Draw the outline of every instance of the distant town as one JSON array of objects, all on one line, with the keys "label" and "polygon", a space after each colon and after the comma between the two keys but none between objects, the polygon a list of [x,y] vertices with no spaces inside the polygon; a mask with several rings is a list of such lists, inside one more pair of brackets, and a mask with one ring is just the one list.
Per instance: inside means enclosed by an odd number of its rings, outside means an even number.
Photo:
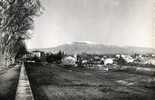
[{"label": "distant town", "polygon": [[[41,62],[56,63],[70,66],[77,67],[82,67],[89,68],[93,69],[93,68],[97,69],[101,69],[106,70],[113,69],[112,66],[112,64],[115,69],[115,66],[121,65],[136,66],[155,66],[155,54],[131,54],[133,55],[125,54],[91,54],[85,53],[69,55],[64,53],[66,52],[60,51],[56,53],[47,52],[39,51],[29,51],[25,56],[26,61],[31,62]],[[107,67],[108,66],[110,67]]]},{"label": "distant town", "polygon": [[155,8],[154,10],[155,4],[152,0],[0,0],[0,100],[155,100],[155,46],[153,42],[155,41]]}]

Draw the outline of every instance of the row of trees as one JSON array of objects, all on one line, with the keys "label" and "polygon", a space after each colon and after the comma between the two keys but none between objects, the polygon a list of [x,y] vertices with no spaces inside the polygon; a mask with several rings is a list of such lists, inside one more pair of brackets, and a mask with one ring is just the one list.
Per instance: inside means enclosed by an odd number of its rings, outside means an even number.
[{"label": "row of trees", "polygon": [[2,55],[3,55],[6,62],[9,61],[5,58],[9,58],[14,59],[21,57],[26,51],[25,39],[30,39],[32,33],[29,31],[33,29],[34,16],[37,16],[41,14],[41,5],[39,0],[0,0],[0,51]]},{"label": "row of trees", "polygon": [[51,53],[50,54],[48,53],[46,54],[46,58],[47,62],[52,63],[53,62],[60,63],[62,59],[65,55],[65,53],[60,51],[59,52],[55,54]]}]

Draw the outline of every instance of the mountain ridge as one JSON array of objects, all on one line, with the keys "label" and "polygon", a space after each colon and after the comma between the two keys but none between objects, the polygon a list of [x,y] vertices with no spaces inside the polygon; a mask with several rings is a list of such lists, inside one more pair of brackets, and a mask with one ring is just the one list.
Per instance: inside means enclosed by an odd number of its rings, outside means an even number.
[{"label": "mountain ridge", "polygon": [[140,47],[124,46],[117,46],[111,45],[99,44],[95,43],[79,42],[71,42],[73,43],[64,44],[54,47],[48,48],[32,49],[34,50],[38,50],[46,52],[52,52],[54,53],[60,51],[60,50],[63,51],[67,54],[79,54],[83,53],[96,54],[132,54],[136,53],[140,54],[155,53],[155,49],[151,48]]}]

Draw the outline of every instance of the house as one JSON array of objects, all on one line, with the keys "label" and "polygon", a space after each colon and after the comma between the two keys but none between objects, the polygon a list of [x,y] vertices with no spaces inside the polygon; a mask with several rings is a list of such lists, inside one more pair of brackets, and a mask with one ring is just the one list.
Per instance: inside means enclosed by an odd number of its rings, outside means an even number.
[{"label": "house", "polygon": [[129,55],[121,55],[122,58],[128,63],[133,63],[134,61],[134,59]]},{"label": "house", "polygon": [[110,65],[114,63],[113,59],[112,58],[108,58],[104,60],[104,65],[107,66],[105,65]]},{"label": "house", "polygon": [[44,52],[40,51],[33,51],[31,52],[33,57],[35,56],[39,58],[40,58],[45,55]]},{"label": "house", "polygon": [[145,64],[148,64],[155,65],[155,60],[154,59],[150,59],[146,61],[145,60]]},{"label": "house", "polygon": [[44,52],[42,51],[32,51],[28,53],[23,57],[28,61],[33,61],[35,62],[40,61],[38,62],[42,61],[40,62],[46,62],[46,56]]}]

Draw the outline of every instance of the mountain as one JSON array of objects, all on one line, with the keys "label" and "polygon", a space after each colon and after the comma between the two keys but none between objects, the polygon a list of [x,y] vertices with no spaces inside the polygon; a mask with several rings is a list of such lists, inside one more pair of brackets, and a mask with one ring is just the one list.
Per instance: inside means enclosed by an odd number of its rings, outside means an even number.
[{"label": "mountain", "polygon": [[150,48],[136,47],[130,47],[128,46],[124,47],[116,46],[112,46],[100,44],[95,44],[84,42],[72,42],[74,43],[60,45],[56,47],[50,48],[39,49],[39,50],[47,52],[58,52],[59,50],[63,51],[67,54],[78,54],[83,53],[98,54],[119,54],[117,53],[126,54],[132,54],[137,53],[142,54],[151,53],[155,53],[155,49]]}]

